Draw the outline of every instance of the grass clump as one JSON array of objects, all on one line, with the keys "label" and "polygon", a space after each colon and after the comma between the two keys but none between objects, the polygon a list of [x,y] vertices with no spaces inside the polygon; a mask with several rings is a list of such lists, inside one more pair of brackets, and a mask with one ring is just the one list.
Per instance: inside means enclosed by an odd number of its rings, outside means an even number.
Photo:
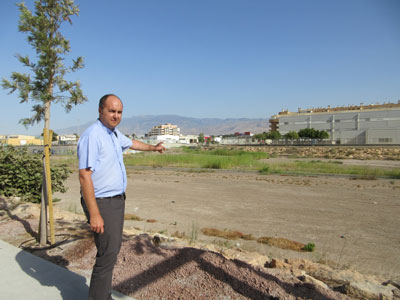
[{"label": "grass clump", "polygon": [[210,173],[215,172],[211,170],[199,169],[189,169],[191,170],[187,170],[186,172],[191,173]]},{"label": "grass clump", "polygon": [[202,233],[209,236],[213,236],[227,239],[232,240],[240,239],[249,240],[254,240],[255,238],[250,234],[245,234],[241,232],[237,231],[225,230],[222,231],[214,228],[205,228],[201,229]]},{"label": "grass clump", "polygon": [[185,234],[185,232],[181,232],[181,234],[179,231],[175,231],[175,232],[171,234],[171,237],[179,238],[182,239],[187,237]]},{"label": "grass clump", "polygon": [[225,148],[221,148],[206,150],[202,150],[201,148],[197,148],[183,147],[182,150],[184,153],[193,154],[197,154],[215,156],[250,156],[256,159],[268,158],[269,156],[267,153],[259,151],[253,152],[242,150],[233,149]]},{"label": "grass clump", "polygon": [[203,168],[216,169],[221,169],[222,167],[222,162],[220,161],[212,161],[205,163],[203,166]]},{"label": "grass clump", "polygon": [[259,173],[263,175],[266,175],[270,173],[270,169],[268,165],[265,166],[258,170],[258,174]]},{"label": "grass clump", "polygon": [[268,245],[277,247],[282,249],[298,251],[299,252],[303,251],[303,249],[306,245],[302,243],[294,241],[289,240],[284,238],[266,237],[261,237],[257,239],[257,242],[264,244],[268,244]]},{"label": "grass clump", "polygon": [[143,219],[138,216],[134,214],[125,214],[124,216],[124,220],[142,221]]}]

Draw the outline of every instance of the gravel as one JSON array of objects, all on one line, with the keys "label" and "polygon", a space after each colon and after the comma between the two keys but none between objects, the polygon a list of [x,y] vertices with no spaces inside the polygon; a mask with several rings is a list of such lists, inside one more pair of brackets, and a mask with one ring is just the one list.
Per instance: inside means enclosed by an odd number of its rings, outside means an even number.
[{"label": "gravel", "polygon": [[[271,274],[267,268],[255,268],[243,261],[226,259],[223,255],[215,252],[188,247],[171,247],[163,244],[157,245],[149,235],[143,234],[124,240],[114,271],[113,288],[136,299],[156,300],[181,299],[216,299],[220,300],[237,299],[324,299],[332,300],[341,299],[349,299],[344,295],[309,283],[305,283],[294,277],[281,277]],[[87,241],[79,246],[80,255],[74,259],[71,254],[78,251],[70,251],[68,258],[71,267],[88,270],[92,268],[96,251],[92,243]]]}]

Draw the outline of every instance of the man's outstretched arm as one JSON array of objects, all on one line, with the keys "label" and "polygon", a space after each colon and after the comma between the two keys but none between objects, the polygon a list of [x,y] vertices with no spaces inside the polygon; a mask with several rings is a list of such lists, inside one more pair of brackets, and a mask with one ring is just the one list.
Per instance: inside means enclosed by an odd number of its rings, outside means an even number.
[{"label": "man's outstretched arm", "polygon": [[132,140],[133,143],[130,149],[134,150],[143,151],[157,151],[161,153],[162,153],[166,150],[164,146],[162,145],[163,143],[161,142],[156,145],[152,145],[141,142],[136,140]]}]

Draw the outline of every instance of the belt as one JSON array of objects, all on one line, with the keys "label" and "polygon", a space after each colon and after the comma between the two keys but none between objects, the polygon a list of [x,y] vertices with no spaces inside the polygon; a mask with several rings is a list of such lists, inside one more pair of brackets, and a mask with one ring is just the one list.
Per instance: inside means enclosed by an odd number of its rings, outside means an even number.
[{"label": "belt", "polygon": [[121,198],[126,199],[126,197],[125,192],[123,193],[118,195],[107,197],[99,197],[95,199],[97,200],[111,200]]}]

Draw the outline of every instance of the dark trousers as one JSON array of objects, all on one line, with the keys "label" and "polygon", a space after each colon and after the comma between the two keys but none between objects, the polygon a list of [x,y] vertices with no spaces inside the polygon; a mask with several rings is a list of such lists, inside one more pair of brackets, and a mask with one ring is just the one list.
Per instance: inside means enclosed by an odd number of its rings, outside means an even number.
[{"label": "dark trousers", "polygon": [[[111,300],[112,276],[113,271],[121,245],[122,239],[122,233],[124,220],[125,198],[125,194],[106,198],[96,198],[100,213],[104,221],[104,234],[98,234],[94,232],[94,239],[97,250],[96,261],[92,273],[89,291],[89,300]],[[81,198],[81,203],[84,211],[89,223],[90,223],[90,218],[89,213],[83,198]]]}]

